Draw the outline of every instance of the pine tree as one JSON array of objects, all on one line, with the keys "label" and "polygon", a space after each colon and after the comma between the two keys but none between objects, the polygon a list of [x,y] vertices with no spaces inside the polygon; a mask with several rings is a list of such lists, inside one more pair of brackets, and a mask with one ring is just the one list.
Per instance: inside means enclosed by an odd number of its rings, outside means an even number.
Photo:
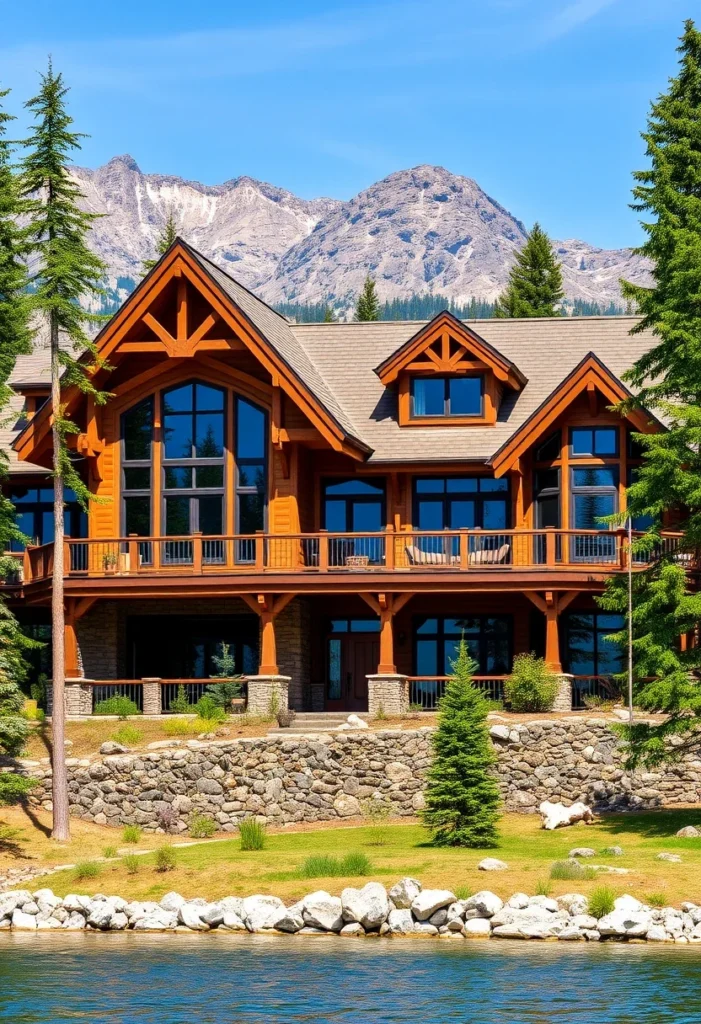
[{"label": "pine tree", "polygon": [[434,761],[428,771],[425,795],[426,807],[422,816],[436,844],[442,846],[486,847],[496,845],[500,797],[497,781],[490,770],[495,760],[486,722],[488,705],[483,695],[472,683],[473,667],[464,638],[460,644],[452,678],[447,682],[445,694],[440,704],[438,727],[433,738]]},{"label": "pine tree", "polygon": [[327,303],[324,309],[323,320],[324,323],[333,323],[337,322],[337,318],[334,310],[332,306]]},{"label": "pine tree", "polygon": [[354,318],[358,322],[363,322],[376,321],[380,319],[380,304],[376,292],[376,286],[374,280],[368,275],[365,279],[362,292],[358,298]]},{"label": "pine tree", "polygon": [[[83,195],[67,168],[72,150],[79,149],[82,136],[70,130],[73,122],[66,108],[67,87],[49,62],[47,73],[41,76],[39,93],[25,104],[35,121],[21,164],[21,192],[27,224],[23,235],[37,266],[31,280],[35,287],[31,297],[32,309],[48,322],[51,353],[51,382],[54,502],[54,548],[52,592],[53,698],[52,731],[53,763],[53,837],[65,841],[70,835],[64,741],[65,728],[64,601],[63,585],[64,487],[72,488],[86,509],[91,494],[69,457],[67,436],[80,430],[66,415],[61,402],[61,389],[74,386],[101,405],[108,395],[96,389],[88,373],[88,363],[75,357],[77,353],[89,354],[91,363],[99,369],[105,368],[87,331],[102,318],[86,311],[80,300],[104,294],[99,284],[106,267],[87,246],[86,237],[97,215],[82,211],[78,204]],[[62,334],[71,349],[59,344]]]},{"label": "pine tree", "polygon": [[40,643],[27,637],[23,634],[17,621],[4,602],[0,600],[0,752],[13,756],[21,753],[29,734],[29,723],[21,714],[26,699],[19,686],[27,677],[27,664],[24,656],[29,650],[41,647]]},{"label": "pine tree", "polygon": [[[637,405],[658,414],[668,423],[668,431],[647,435],[633,435],[644,447],[644,463],[628,494],[628,514],[651,517],[653,523],[639,546],[660,552],[660,534],[667,509],[684,509],[680,550],[697,552],[701,544],[701,276],[701,35],[688,20],[678,50],[681,56],[679,74],[670,80],[668,91],[653,102],[644,137],[651,166],[634,174],[633,209],[646,214],[643,228],[648,238],[636,252],[652,261],[653,286],[648,289],[622,281],[623,295],[639,309],[643,317],[631,333],[650,329],[659,341],[625,375],[636,394],[621,410]],[[701,647],[690,644],[682,651],[678,636],[696,631],[701,618],[701,595],[691,588],[682,560],[670,555],[655,559],[648,569],[634,574],[633,646],[635,704],[649,711],[664,711],[668,718],[656,725],[635,724],[622,730],[630,742],[630,763],[654,765],[683,751],[685,740],[693,741],[701,719],[701,689],[691,673],[701,671]],[[606,609],[624,612],[627,600],[624,578],[611,581],[601,602]],[[674,735],[682,745],[670,748],[666,741]],[[626,644],[626,630],[617,639]]]},{"label": "pine tree", "polygon": [[161,256],[168,250],[178,237],[179,230],[173,213],[171,209],[156,242],[156,246],[157,258],[142,261],[142,269],[144,274],[148,273],[157,263]]},{"label": "pine tree", "polygon": [[531,317],[552,317],[561,315],[560,305],[564,297],[561,266],[553,254],[550,239],[537,222],[529,234],[523,247],[516,256],[516,260],[510,271],[508,286],[497,302],[494,315],[500,318]]}]

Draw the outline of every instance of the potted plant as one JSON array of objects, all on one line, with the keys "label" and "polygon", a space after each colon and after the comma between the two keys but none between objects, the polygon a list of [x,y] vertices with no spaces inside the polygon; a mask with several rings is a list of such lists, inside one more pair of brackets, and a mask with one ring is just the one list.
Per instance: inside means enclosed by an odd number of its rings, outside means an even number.
[{"label": "potted plant", "polygon": [[103,562],[103,568],[106,574],[115,574],[117,562],[117,555],[113,552],[108,552],[103,555],[102,564]]}]

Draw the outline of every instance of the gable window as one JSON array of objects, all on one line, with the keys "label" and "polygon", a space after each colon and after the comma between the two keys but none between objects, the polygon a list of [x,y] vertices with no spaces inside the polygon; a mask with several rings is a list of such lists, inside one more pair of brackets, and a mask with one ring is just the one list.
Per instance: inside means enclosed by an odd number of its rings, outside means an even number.
[{"label": "gable window", "polygon": [[243,534],[252,534],[265,528],[267,461],[267,434],[266,415],[262,409],[239,397],[236,401],[235,435],[236,487],[236,531]]},{"label": "gable window", "polygon": [[476,528],[488,530],[500,530],[508,528],[509,518],[509,480],[486,477],[427,477],[414,480],[414,518],[416,528],[423,531],[454,530],[468,528]]},{"label": "gable window", "polygon": [[[613,515],[618,509],[619,473],[617,466],[608,466],[602,467],[591,466],[571,469],[571,507],[572,527],[577,530],[596,531],[606,530],[606,524],[601,522],[602,518]],[[573,561],[611,562],[616,560],[616,542],[614,536],[575,534],[571,539],[571,556]]]},{"label": "gable window", "polygon": [[413,418],[426,417],[483,416],[483,402],[484,380],[483,376],[436,377],[414,377],[411,381],[411,414]]},{"label": "gable window", "polygon": [[573,458],[588,457],[612,458],[618,456],[618,448],[619,430],[615,427],[578,427],[570,429],[570,453]]}]

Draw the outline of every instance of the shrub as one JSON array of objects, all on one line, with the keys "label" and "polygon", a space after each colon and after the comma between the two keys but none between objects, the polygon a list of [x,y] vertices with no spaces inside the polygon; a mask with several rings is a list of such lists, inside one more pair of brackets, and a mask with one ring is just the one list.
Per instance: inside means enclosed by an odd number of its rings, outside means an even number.
[{"label": "shrub", "polygon": [[111,734],[111,738],[118,743],[125,746],[136,746],[143,738],[143,733],[140,729],[128,723],[121,726]]},{"label": "shrub", "polygon": [[455,887],[454,892],[457,900],[467,900],[473,895],[473,891],[470,887],[465,885]]},{"label": "shrub", "polygon": [[550,872],[550,878],[554,880],[590,880],[596,876],[596,872],[590,867],[584,865],[573,859],[554,862]]},{"label": "shrub", "polygon": [[119,695],[115,695],[99,702],[94,707],[93,714],[98,716],[105,715],[113,715],[125,720],[129,716],[139,715],[141,713],[135,703],[128,697]]},{"label": "shrub", "polygon": [[189,735],[196,731],[200,731],[200,725],[193,729],[193,724],[189,719],[176,718],[164,720],[162,727],[165,734],[170,737]]},{"label": "shrub", "polygon": [[141,840],[142,834],[141,828],[137,825],[133,824],[129,824],[124,827],[122,833],[122,839],[124,843],[135,844]]},{"label": "shrub", "polygon": [[375,714],[375,719],[378,721],[382,721],[387,720],[388,717],[386,712],[382,703],[379,703]]},{"label": "shrub", "polygon": [[180,714],[185,714],[191,711],[191,709],[184,685],[180,684],[178,687],[175,698],[171,700],[169,708],[170,712]]},{"label": "shrub", "polygon": [[156,850],[155,861],[155,867],[158,872],[168,872],[176,867],[177,860],[176,853],[173,847],[169,845],[163,845]]},{"label": "shrub", "polygon": [[123,863],[128,875],[134,875],[139,871],[141,858],[134,854],[129,854],[123,857]]},{"label": "shrub", "polygon": [[166,804],[165,806],[161,806],[157,813],[158,821],[161,828],[167,833],[171,832],[176,824],[178,819],[177,813],[172,806]]},{"label": "shrub", "polygon": [[606,886],[600,886],[593,889],[588,899],[588,913],[595,918],[599,919],[613,912],[616,895],[614,891]]},{"label": "shrub", "polygon": [[208,838],[215,834],[217,830],[217,824],[212,818],[204,814],[196,813],[190,819],[188,831],[190,836],[194,838]]},{"label": "shrub", "polygon": [[341,873],[349,875],[366,876],[370,874],[372,867],[370,860],[365,853],[356,851],[348,853],[341,861]]},{"label": "shrub", "polygon": [[487,728],[487,704],[483,695],[472,683],[474,664],[470,659],[465,641],[461,639],[453,676],[448,682],[439,708],[438,727],[432,741],[434,756],[427,773],[426,806],[422,816],[435,844],[440,846],[487,847],[496,845],[500,797],[498,785],[491,769],[496,759]]},{"label": "shrub", "polygon": [[549,880],[539,879],[536,884],[535,889],[535,895],[550,897],[552,890],[552,886]]},{"label": "shrub", "polygon": [[252,817],[242,819],[239,823],[239,828],[241,843],[241,850],[246,851],[257,851],[264,849],[266,838],[265,824]]},{"label": "shrub", "polygon": [[10,772],[0,772],[0,806],[8,806],[23,802],[31,791],[38,784],[37,780]]},{"label": "shrub", "polygon": [[74,878],[79,881],[96,878],[102,873],[102,867],[98,862],[92,861],[84,861],[77,864],[74,871]]},{"label": "shrub", "polygon": [[664,893],[658,892],[653,892],[645,896],[645,901],[649,906],[657,908],[664,908],[667,904],[667,898]]},{"label": "shrub", "polygon": [[103,851],[103,857],[106,859],[112,859],[118,856],[118,852],[116,847],[111,845],[105,847]]},{"label": "shrub", "polygon": [[370,827],[369,841],[370,845],[381,846],[386,845],[388,838],[387,822],[391,813],[391,804],[378,794],[374,797],[364,800],[361,804],[361,813]]},{"label": "shrub", "polygon": [[511,675],[504,682],[504,699],[507,706],[514,712],[546,712],[552,710],[557,695],[558,685],[558,678],[548,667],[543,658],[537,658],[532,652],[515,656]]},{"label": "shrub", "polygon": [[205,693],[198,701],[194,708],[198,719],[216,723],[220,723],[226,719],[226,713],[223,707],[217,704],[212,696]]},{"label": "shrub", "polygon": [[352,852],[341,858],[326,854],[317,854],[308,856],[299,869],[299,874],[305,878],[357,876],[368,876],[372,869],[371,863],[365,854],[361,852]]}]

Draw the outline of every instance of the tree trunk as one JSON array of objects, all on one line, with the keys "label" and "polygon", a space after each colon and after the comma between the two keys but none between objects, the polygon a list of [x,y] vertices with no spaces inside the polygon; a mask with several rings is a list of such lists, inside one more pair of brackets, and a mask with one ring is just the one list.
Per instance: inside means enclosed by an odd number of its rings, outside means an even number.
[{"label": "tree trunk", "polygon": [[70,829],[66,762],[65,756],[65,635],[64,588],[64,516],[63,479],[60,469],[60,452],[61,438],[58,426],[61,399],[60,390],[59,335],[57,318],[51,313],[50,318],[51,363],[51,395],[53,415],[52,439],[53,444],[54,494],[54,552],[52,582],[52,640],[53,664],[52,755],[53,779],[52,783],[53,821],[52,837],[65,842],[70,839]]}]

